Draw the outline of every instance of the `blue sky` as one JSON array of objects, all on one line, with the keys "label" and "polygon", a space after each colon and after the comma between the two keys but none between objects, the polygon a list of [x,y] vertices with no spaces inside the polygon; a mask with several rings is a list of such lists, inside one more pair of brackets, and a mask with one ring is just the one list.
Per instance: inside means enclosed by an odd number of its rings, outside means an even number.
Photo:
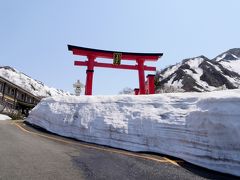
[{"label": "blue sky", "polygon": [[[165,54],[158,62],[148,65],[156,65],[158,69],[180,62],[182,59],[202,55],[212,58],[225,51],[231,48],[240,47],[239,0],[153,0],[103,0],[99,1],[95,0],[43,0],[39,1],[35,0],[0,0],[0,65],[6,65],[11,66],[23,72],[36,79],[40,80],[49,86],[58,88],[68,91],[73,92],[72,84],[78,79],[85,84],[85,75],[86,67],[77,67],[73,65],[74,60],[85,60],[84,57],[73,56],[67,49],[67,44],[99,49],[110,50],[136,52],[161,52]],[[138,76],[137,71],[132,71],[98,68],[95,71],[93,93],[97,95],[102,94],[116,94],[125,87],[129,87],[133,88],[138,87]]]}]

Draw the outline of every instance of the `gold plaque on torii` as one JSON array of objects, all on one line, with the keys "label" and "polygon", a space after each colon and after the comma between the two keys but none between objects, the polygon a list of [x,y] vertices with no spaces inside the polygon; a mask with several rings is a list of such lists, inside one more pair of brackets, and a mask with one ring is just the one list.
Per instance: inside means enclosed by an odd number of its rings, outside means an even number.
[{"label": "gold plaque on torii", "polygon": [[114,53],[113,56],[113,64],[116,65],[120,65],[121,63],[122,53]]}]

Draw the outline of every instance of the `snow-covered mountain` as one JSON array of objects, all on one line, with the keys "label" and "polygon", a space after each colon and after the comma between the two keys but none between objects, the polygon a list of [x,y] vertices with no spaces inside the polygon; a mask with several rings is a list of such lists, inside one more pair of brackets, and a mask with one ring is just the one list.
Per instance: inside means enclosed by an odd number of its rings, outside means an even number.
[{"label": "snow-covered mountain", "polygon": [[233,48],[235,49],[230,49],[230,50],[225,52],[213,59],[214,60],[218,62],[224,66],[226,68],[230,70],[238,73],[239,75],[240,73],[240,48]]},{"label": "snow-covered mountain", "polygon": [[68,95],[70,94],[59,89],[51,88],[43,84],[42,82],[35,80],[21,72],[11,67],[7,66],[0,66],[0,76],[17,85],[29,92],[35,95],[35,96],[44,97],[60,95]]},{"label": "snow-covered mountain", "polygon": [[194,91],[200,92],[207,91],[211,91],[223,89],[233,89],[240,88],[240,48],[234,48],[236,49],[231,49],[221,54],[215,58],[211,60],[204,56],[195,57],[183,60],[182,62],[164,69],[161,71],[157,72],[156,84],[158,91],[167,92],[180,92],[185,91],[189,92]]}]

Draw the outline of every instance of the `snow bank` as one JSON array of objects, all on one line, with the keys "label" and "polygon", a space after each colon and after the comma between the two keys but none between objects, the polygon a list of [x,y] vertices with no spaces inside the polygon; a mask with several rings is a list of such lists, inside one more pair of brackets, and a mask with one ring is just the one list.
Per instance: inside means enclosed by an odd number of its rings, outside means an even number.
[{"label": "snow bank", "polygon": [[0,121],[3,120],[11,120],[11,118],[10,117],[6,115],[0,114]]},{"label": "snow bank", "polygon": [[188,93],[164,94],[141,96],[116,96],[68,97],[54,97],[43,99],[32,111],[26,121],[42,127],[52,132],[65,136],[76,138],[84,141],[91,142],[134,151],[148,151],[160,153],[178,157],[194,164],[199,165],[213,170],[236,175],[240,177],[240,90],[229,90],[227,91],[203,93]]}]

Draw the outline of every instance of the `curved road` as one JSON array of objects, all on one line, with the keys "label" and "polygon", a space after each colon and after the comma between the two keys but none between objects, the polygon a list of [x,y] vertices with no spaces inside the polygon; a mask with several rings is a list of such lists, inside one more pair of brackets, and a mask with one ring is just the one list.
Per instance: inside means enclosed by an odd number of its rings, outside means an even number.
[{"label": "curved road", "polygon": [[159,179],[211,179],[234,179],[234,177],[207,170],[190,164],[183,161],[152,154],[136,153],[81,142],[51,134],[34,128],[19,121],[0,121],[0,180],[10,179],[23,180],[31,179],[36,180],[52,179],[63,180],[72,179],[70,180],[82,179],[123,180],[138,179],[150,180]]}]

